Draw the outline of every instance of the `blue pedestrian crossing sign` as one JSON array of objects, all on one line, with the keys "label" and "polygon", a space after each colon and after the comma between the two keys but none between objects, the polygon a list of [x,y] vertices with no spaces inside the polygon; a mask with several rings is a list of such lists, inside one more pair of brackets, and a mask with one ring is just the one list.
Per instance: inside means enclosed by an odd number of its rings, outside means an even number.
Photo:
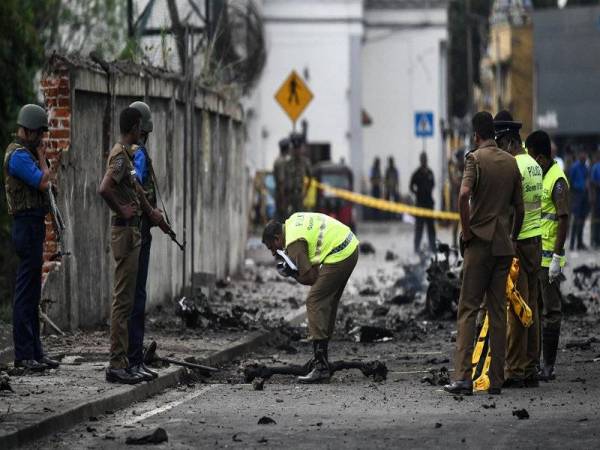
[{"label": "blue pedestrian crossing sign", "polygon": [[415,133],[416,137],[432,137],[434,132],[434,123],[433,119],[434,117],[433,112],[428,111],[415,112]]}]

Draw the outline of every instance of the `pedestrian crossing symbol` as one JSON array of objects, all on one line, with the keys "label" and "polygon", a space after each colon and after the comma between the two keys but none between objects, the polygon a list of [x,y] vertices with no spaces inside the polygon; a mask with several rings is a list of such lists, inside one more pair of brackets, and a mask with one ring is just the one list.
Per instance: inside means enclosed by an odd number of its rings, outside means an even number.
[{"label": "pedestrian crossing symbol", "polygon": [[433,112],[415,112],[415,135],[418,137],[432,137],[434,131]]},{"label": "pedestrian crossing symbol", "polygon": [[302,78],[293,70],[275,94],[275,99],[294,123],[312,100],[314,96]]}]

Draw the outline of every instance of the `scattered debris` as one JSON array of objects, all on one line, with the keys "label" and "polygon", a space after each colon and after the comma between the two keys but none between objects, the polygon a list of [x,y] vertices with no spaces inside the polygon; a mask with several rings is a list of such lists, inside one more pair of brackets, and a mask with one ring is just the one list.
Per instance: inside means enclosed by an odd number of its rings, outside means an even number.
[{"label": "scattered debris", "polygon": [[9,376],[5,375],[0,375],[0,391],[9,391],[14,393],[14,391],[11,385],[10,384],[10,380]]},{"label": "scattered debris", "polygon": [[375,254],[376,250],[375,249],[371,243],[367,241],[364,241],[359,244],[359,252],[366,255],[371,254]]},{"label": "scattered debris", "polygon": [[496,407],[496,403],[492,403],[490,404],[482,404],[482,407],[485,409],[495,409]]},{"label": "scattered debris", "polygon": [[591,289],[599,287],[600,273],[600,266],[596,265],[591,265],[583,264],[573,269],[574,278],[573,281],[575,286],[579,289],[583,291],[588,291]]},{"label": "scattered debris", "polygon": [[[456,313],[458,301],[460,294],[462,262],[458,257],[458,253],[456,249],[452,249],[447,244],[439,243],[436,252],[431,260],[430,264],[426,271],[429,284],[426,295],[426,301],[425,312],[429,318],[447,318],[454,317]],[[454,256],[453,262],[450,256],[451,252]],[[443,258],[437,257],[441,253]]]},{"label": "scattered debris", "polygon": [[359,295],[364,296],[375,296],[379,295],[380,291],[379,290],[369,286],[369,287],[364,288],[359,291]]},{"label": "scattered debris", "polygon": [[264,443],[262,444],[268,443],[268,439],[264,438],[266,437],[260,437],[262,438],[257,441],[259,443]]},{"label": "scattered debris", "polygon": [[[252,383],[257,379],[269,380],[273,375],[287,375],[300,376],[307,375],[312,369],[312,360],[301,366],[297,365],[275,366],[271,367],[254,363],[247,365],[244,369],[244,377],[246,383]],[[385,363],[376,360],[367,362],[357,361],[334,361],[329,363],[329,367],[332,374],[338,371],[343,370],[358,369],[367,377],[372,377],[374,381],[378,382],[383,381],[387,378],[388,369]]]},{"label": "scattered debris", "polygon": [[586,379],[579,377],[576,378],[569,381],[576,383],[578,382],[584,384],[586,383]]},{"label": "scattered debris", "polygon": [[390,309],[391,308],[382,305],[375,307],[375,308],[372,313],[372,316],[375,317],[383,317],[387,315],[389,313]]},{"label": "scattered debris", "polygon": [[288,342],[279,345],[275,348],[278,350],[283,351],[288,354],[296,354],[298,353],[298,349],[293,346]]},{"label": "scattered debris", "polygon": [[164,429],[159,427],[153,433],[136,438],[132,437],[127,437],[125,443],[128,445],[136,445],[159,444],[168,441],[168,437],[167,433]]},{"label": "scattered debris", "polygon": [[446,367],[443,367],[438,370],[434,369],[430,369],[429,374],[421,379],[421,383],[427,383],[433,386],[442,386],[450,384],[450,375]]},{"label": "scattered debris", "polygon": [[512,415],[517,417],[520,420],[529,419],[530,417],[529,413],[528,412],[525,408],[521,409],[515,410],[512,411]]},{"label": "scattered debris", "polygon": [[454,400],[459,401],[459,402],[464,400],[464,397],[461,395],[454,395],[453,398]]},{"label": "scattered debris", "polygon": [[173,364],[178,365],[197,370],[204,375],[209,376],[213,372],[218,372],[218,369],[211,367],[193,363],[184,361],[180,361],[169,358],[163,358],[158,356],[156,352],[157,346],[156,341],[152,341],[146,350],[144,354],[144,364],[150,364],[156,360],[161,360]]},{"label": "scattered debris", "polygon": [[585,294],[577,295],[573,293],[570,293],[565,296],[563,296],[562,313],[567,316],[576,315],[582,315],[587,312],[587,308],[584,302],[584,296],[589,296],[589,294]]},{"label": "scattered debris", "polygon": [[358,326],[353,328],[348,334],[353,335],[356,342],[366,343],[375,342],[383,342],[388,341],[392,339],[394,335],[392,331],[383,327],[372,326],[366,325],[368,326]]},{"label": "scattered debris", "polygon": [[387,250],[385,256],[385,261],[394,261],[398,259],[398,255],[395,253],[389,250]]},{"label": "scattered debris", "polygon": [[591,349],[591,344],[593,343],[597,343],[598,341],[599,340],[594,337],[590,338],[577,340],[575,339],[570,341],[566,343],[565,348],[568,349],[572,349],[587,350]]},{"label": "scattered debris", "polygon": [[264,386],[265,380],[266,379],[258,377],[260,378],[256,378],[252,381],[253,389],[256,391],[260,391],[264,390]]},{"label": "scattered debris", "polygon": [[258,424],[261,425],[275,425],[276,423],[277,422],[273,419],[267,416],[263,416],[258,420]]},{"label": "scattered debris", "polygon": [[232,436],[232,440],[235,442],[243,442],[243,440],[238,438],[238,434],[240,433],[237,433]]},{"label": "scattered debris", "polygon": [[441,428],[442,426],[442,424],[440,423],[435,423],[435,428],[438,429],[436,428]]}]

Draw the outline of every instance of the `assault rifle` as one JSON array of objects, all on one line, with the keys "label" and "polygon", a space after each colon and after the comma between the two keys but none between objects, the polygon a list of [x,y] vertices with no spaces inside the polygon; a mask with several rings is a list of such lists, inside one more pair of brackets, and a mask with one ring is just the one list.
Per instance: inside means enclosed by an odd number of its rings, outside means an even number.
[{"label": "assault rifle", "polygon": [[50,257],[51,262],[59,259],[63,256],[69,256],[70,252],[66,251],[62,251],[62,236],[66,228],[62,215],[57,203],[55,195],[55,187],[50,183],[47,191],[50,207],[50,213],[52,220],[54,230],[56,235],[57,245],[57,252]]}]

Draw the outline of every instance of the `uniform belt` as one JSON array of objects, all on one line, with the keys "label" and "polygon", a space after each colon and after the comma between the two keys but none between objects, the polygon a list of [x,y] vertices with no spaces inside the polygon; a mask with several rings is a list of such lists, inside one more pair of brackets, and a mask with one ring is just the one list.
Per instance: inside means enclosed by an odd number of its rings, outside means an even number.
[{"label": "uniform belt", "polygon": [[[542,257],[548,258],[552,258],[554,254],[554,251],[542,250]],[[564,256],[565,253],[564,250],[558,255],[560,256]]]},{"label": "uniform belt", "polygon": [[355,235],[351,232],[350,232],[343,242],[334,248],[332,250],[329,254],[328,256],[338,253],[345,249],[348,246],[352,240],[354,236]]},{"label": "uniform belt", "polygon": [[532,242],[538,242],[542,239],[541,238],[540,236],[534,236],[532,237],[518,240],[517,242],[520,244],[526,244]]},{"label": "uniform belt", "polygon": [[111,219],[111,225],[113,226],[128,227],[139,227],[141,222],[141,217],[139,216],[135,216],[129,219],[127,219],[120,217],[114,217],[114,215]]}]

